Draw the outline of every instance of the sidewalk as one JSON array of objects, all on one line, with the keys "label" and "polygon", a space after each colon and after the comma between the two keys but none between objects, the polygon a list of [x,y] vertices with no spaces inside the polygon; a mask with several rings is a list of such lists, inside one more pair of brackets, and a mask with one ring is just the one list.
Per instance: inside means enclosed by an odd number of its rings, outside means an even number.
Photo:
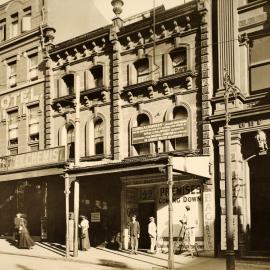
[{"label": "sidewalk", "polygon": [[[78,257],[70,257],[70,261],[84,264],[95,265],[110,267],[113,269],[167,269],[167,264],[168,254],[156,254],[154,255],[141,252],[137,255],[131,255],[124,251],[114,251],[103,248],[92,248],[88,251],[79,251]],[[65,251],[62,246],[49,243],[37,243],[31,250],[23,249],[19,249],[10,241],[6,239],[0,239],[0,254],[4,254],[20,256],[25,256],[35,258],[41,258],[51,260],[59,260],[66,261],[65,255]],[[225,259],[219,258],[196,257],[192,258],[188,254],[174,255],[175,269],[183,269],[190,270],[194,269],[199,270],[226,270]],[[270,269],[270,263],[265,262],[237,261],[236,266],[236,270]]]}]

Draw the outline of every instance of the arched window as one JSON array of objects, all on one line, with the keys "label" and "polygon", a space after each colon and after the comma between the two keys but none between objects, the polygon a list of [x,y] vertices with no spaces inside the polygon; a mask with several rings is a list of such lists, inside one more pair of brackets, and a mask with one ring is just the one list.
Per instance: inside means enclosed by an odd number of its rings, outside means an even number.
[{"label": "arched window", "polygon": [[179,73],[186,72],[187,70],[187,49],[183,47],[179,48],[178,48],[170,52],[170,56],[172,65],[172,69],[173,73]]},{"label": "arched window", "polygon": [[150,75],[149,66],[149,60],[146,58],[142,58],[144,59],[140,59],[135,62],[134,65],[137,72],[137,83],[138,83],[150,80],[149,73]]},{"label": "arched window", "polygon": [[102,119],[100,118],[98,118],[94,123],[94,145],[95,153],[96,155],[105,153],[104,152],[104,123]]},{"label": "arched window", "polygon": [[[135,149],[136,149],[138,155],[143,155],[150,154],[150,143],[143,143],[135,145]],[[138,127],[140,127],[145,126],[150,124],[150,122],[149,117],[145,114],[139,114],[137,118],[137,123]]]},{"label": "arched window", "polygon": [[63,96],[70,95],[74,93],[74,75],[72,74],[68,74],[62,77],[62,85],[61,89],[62,91],[61,95]]},{"label": "arched window", "polygon": [[[189,146],[188,143],[188,132],[186,131],[184,131],[182,135],[181,133],[181,137],[180,137],[173,139],[170,140],[173,149],[178,151],[187,150]],[[175,107],[173,111],[173,120],[179,120],[181,121],[181,125],[183,125],[184,129],[187,129],[188,116],[188,112],[187,111],[184,107],[180,106],[179,107]]]},{"label": "arched window", "polygon": [[68,158],[74,158],[75,156],[75,132],[74,127],[75,126],[71,125],[67,128],[67,146]]}]

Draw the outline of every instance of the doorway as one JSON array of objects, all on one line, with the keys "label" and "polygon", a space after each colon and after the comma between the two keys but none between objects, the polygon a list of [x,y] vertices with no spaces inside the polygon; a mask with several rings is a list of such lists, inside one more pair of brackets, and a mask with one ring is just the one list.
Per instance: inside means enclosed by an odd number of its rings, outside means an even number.
[{"label": "doorway", "polygon": [[140,224],[140,231],[139,248],[142,249],[149,249],[150,247],[150,239],[148,233],[148,229],[149,217],[156,217],[156,213],[155,202],[142,202],[144,203],[139,203],[138,210],[138,220]]},{"label": "doorway", "polygon": [[251,213],[251,241],[250,246],[252,251],[270,251],[270,232],[269,228],[270,216],[270,195],[270,170],[269,172],[270,156],[263,156],[257,156],[250,160],[249,164],[250,168],[250,191]]}]

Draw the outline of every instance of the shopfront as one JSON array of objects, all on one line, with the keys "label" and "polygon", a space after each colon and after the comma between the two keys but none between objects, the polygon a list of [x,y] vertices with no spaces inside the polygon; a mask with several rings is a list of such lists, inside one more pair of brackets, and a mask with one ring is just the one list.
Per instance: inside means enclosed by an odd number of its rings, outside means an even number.
[{"label": "shopfront", "polygon": [[65,160],[64,147],[50,149],[0,158],[1,169],[0,176],[0,185],[1,189],[0,214],[1,219],[0,234],[7,236],[12,236],[14,232],[14,218],[17,213],[24,213],[27,218],[28,228],[35,241],[46,240],[63,241],[64,233],[64,196],[63,192],[64,188],[64,181],[60,175],[63,174],[63,165]]}]

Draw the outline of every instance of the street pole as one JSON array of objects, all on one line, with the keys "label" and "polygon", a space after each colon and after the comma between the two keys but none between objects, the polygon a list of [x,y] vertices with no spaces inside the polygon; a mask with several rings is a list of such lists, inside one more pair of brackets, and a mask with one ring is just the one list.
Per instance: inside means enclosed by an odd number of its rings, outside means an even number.
[{"label": "street pole", "polygon": [[169,227],[169,241],[168,260],[168,269],[174,269],[174,259],[173,240],[173,207],[172,203],[173,199],[173,195],[172,191],[173,185],[173,172],[172,157],[169,156],[168,160],[167,169],[167,175],[169,190],[169,195],[168,193],[169,199],[168,211]]},{"label": "street pole", "polygon": [[226,206],[226,247],[227,245],[226,252],[226,270],[235,270],[235,260],[234,243],[233,234],[234,236],[233,219],[233,190],[232,186],[231,163],[231,128],[229,124],[230,119],[229,108],[228,109],[230,93],[232,92],[235,96],[235,91],[237,88],[230,80],[229,75],[225,69],[224,77],[225,95],[224,93],[225,109],[225,118],[224,135],[224,139],[225,171],[225,184]]},{"label": "street pole", "polygon": [[64,176],[65,180],[65,192],[64,190],[65,196],[65,201],[66,219],[66,253],[65,255],[67,259],[70,257],[69,250],[70,252],[70,248],[69,243],[70,243],[69,234],[69,203],[70,185],[69,176],[66,172]]}]

